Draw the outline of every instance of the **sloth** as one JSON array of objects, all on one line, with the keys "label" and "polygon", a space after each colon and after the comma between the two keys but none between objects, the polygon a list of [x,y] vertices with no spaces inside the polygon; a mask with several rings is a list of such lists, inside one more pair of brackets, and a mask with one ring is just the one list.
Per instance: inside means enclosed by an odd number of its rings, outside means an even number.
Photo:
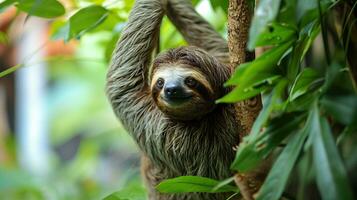
[{"label": "sloth", "polygon": [[[183,194],[162,194],[155,190],[155,186],[163,180],[180,176],[201,176],[221,180],[233,175],[229,167],[234,158],[235,153],[233,149],[239,142],[239,136],[240,125],[237,119],[234,104],[215,104],[216,100],[229,92],[229,88],[222,87],[224,83],[230,76],[232,71],[228,66],[229,60],[227,43],[194,9],[190,2],[186,0],[136,0],[125,27],[113,53],[111,64],[107,76],[107,84],[106,89],[108,98],[117,117],[136,142],[142,153],[141,165],[143,177],[148,187],[149,199],[154,200],[186,200],[197,199],[212,200],[226,199],[228,194],[189,193]],[[160,54],[153,60],[153,53],[159,37],[160,27],[162,19],[165,13],[190,45],[169,50]]]}]

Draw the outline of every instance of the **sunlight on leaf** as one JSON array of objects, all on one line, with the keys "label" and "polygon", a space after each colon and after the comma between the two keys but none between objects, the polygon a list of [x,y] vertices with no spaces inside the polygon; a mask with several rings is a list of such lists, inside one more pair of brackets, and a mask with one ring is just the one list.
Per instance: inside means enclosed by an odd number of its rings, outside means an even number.
[{"label": "sunlight on leaf", "polygon": [[221,187],[217,188],[215,188],[220,182],[216,180],[204,177],[194,176],[182,176],[175,178],[166,180],[162,182],[158,185],[157,184],[156,189],[162,193],[177,193],[198,192],[216,193],[225,192],[237,192],[237,188],[233,186],[229,185],[225,185]]},{"label": "sunlight on leaf", "polygon": [[65,13],[65,9],[63,5],[59,2],[55,0],[17,0],[18,4],[17,5],[18,8],[23,11],[28,13],[30,15],[47,18],[51,18],[60,16],[64,14]]},{"label": "sunlight on leaf", "polygon": [[295,29],[285,24],[271,23],[265,29],[259,36],[256,42],[256,47],[261,46],[275,45],[278,44],[283,43],[292,39],[294,39],[295,36],[296,38],[296,34],[297,34]]},{"label": "sunlight on leaf", "polygon": [[65,40],[68,41],[73,38],[75,38],[79,37],[85,33],[86,32],[91,30],[96,27],[100,24],[107,18],[108,14],[108,10],[101,6],[95,5],[93,5],[82,9],[78,11],[70,18],[68,22],[63,28],[64,36],[66,36]]}]

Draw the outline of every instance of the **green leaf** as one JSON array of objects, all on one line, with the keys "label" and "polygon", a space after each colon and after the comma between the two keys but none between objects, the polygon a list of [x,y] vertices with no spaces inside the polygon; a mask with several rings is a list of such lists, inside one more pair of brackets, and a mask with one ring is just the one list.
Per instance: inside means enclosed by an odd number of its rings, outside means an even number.
[{"label": "green leaf", "polygon": [[280,44],[280,43],[284,43],[295,38],[297,33],[295,29],[287,25],[288,24],[270,23],[265,29],[258,37],[257,41],[256,42],[256,46],[264,46]]},{"label": "green leaf", "polygon": [[337,149],[328,123],[325,118],[320,116],[318,108],[316,104],[313,109],[313,115],[312,119],[313,121],[311,130],[310,135],[312,138],[312,143],[314,164],[316,171],[316,181],[321,194],[323,199],[327,200],[342,199],[346,200],[353,199],[351,190],[343,163]]},{"label": "green leaf", "polygon": [[253,125],[249,138],[253,138],[257,137],[260,132],[261,129],[266,122],[269,118],[270,113],[272,112],[274,108],[279,102],[283,93],[284,92],[287,85],[287,80],[285,79],[281,79],[269,96],[266,101],[263,101],[263,108],[261,112],[259,114]]},{"label": "green leaf", "polygon": [[101,6],[96,5],[92,5],[92,6],[87,7],[80,10],[73,15],[69,20],[69,30],[68,36],[65,41],[67,41],[72,38],[79,37],[89,30],[91,30],[96,27],[100,24],[107,18],[108,14],[108,10]]},{"label": "green leaf", "polygon": [[[219,181],[204,177],[194,176],[183,176],[175,178],[166,180],[162,182],[158,185],[156,187],[157,190],[162,193],[178,193],[199,192],[215,193],[226,192],[237,192],[238,189],[236,187],[229,185],[225,185],[219,188],[214,188],[220,183]],[[217,189],[215,190],[212,189]]]},{"label": "green leaf", "polygon": [[284,53],[291,47],[292,42],[287,42],[289,43],[282,44],[270,50],[252,62],[243,64],[239,67],[237,69],[233,75],[225,84],[225,86],[238,85],[232,92],[222,98],[217,100],[217,103],[231,103],[250,98],[258,94],[268,88],[267,85],[271,85],[280,79],[278,68],[276,66],[278,62],[281,58]]},{"label": "green leaf", "polygon": [[233,103],[237,102],[254,97],[255,96],[266,90],[269,87],[265,86],[261,86],[263,87],[255,88],[247,88],[237,87],[225,96],[220,99],[217,100],[216,103]]},{"label": "green leaf", "polygon": [[0,13],[3,11],[1,10],[11,5],[17,1],[14,0],[6,0],[0,3]]},{"label": "green leaf", "polygon": [[16,65],[11,67],[5,70],[0,72],[0,78],[12,73],[18,69],[24,66],[22,65],[24,64],[18,64]]},{"label": "green leaf", "polygon": [[292,101],[310,91],[312,87],[316,81],[320,81],[321,82],[319,78],[319,74],[315,69],[311,68],[304,68],[304,69],[297,77],[291,89],[289,97],[289,100]]},{"label": "green leaf", "polygon": [[28,13],[30,15],[46,18],[52,18],[60,16],[64,14],[65,13],[65,9],[63,5],[59,2],[55,0],[17,0],[18,4],[17,5],[18,8],[23,11]]},{"label": "green leaf", "polygon": [[256,47],[256,43],[260,34],[266,29],[267,25],[275,19],[279,11],[280,1],[281,0],[261,0],[259,3],[255,13],[253,19],[249,33],[248,50],[252,50]]},{"label": "green leaf", "polygon": [[[232,91],[221,99],[217,100],[217,103],[223,103],[221,102],[228,103],[233,103],[244,100],[249,99],[263,92],[271,86],[275,84],[281,80],[281,76],[279,75],[272,75],[272,76],[268,74],[266,79],[261,80],[261,81],[256,83],[250,87],[246,88],[241,87],[237,87]],[[260,73],[261,77],[265,75]]]},{"label": "green leaf", "polygon": [[291,26],[295,27],[297,26],[296,21],[296,10],[297,0],[283,0],[280,7],[279,13],[277,17],[276,21],[280,23],[288,24]]},{"label": "green leaf", "polygon": [[145,188],[141,186],[136,185],[132,185],[127,188],[125,188],[106,197],[102,200],[146,200],[147,198],[147,194]]},{"label": "green leaf", "polygon": [[317,10],[317,1],[305,0],[300,0],[298,1],[297,2],[297,7],[296,11],[297,19],[300,20],[306,15],[309,10]]},{"label": "green leaf", "polygon": [[295,44],[293,49],[292,56],[289,63],[287,75],[290,80],[294,80],[297,75],[299,72],[300,68],[300,64],[304,57],[307,51],[310,47],[317,35],[320,31],[319,24],[317,21],[315,21],[309,24],[300,31],[298,40]]},{"label": "green leaf", "polygon": [[321,94],[325,94],[327,92],[331,89],[333,90],[332,86],[333,86],[336,81],[341,74],[341,72],[343,68],[341,65],[335,62],[334,62],[329,66],[328,65],[327,70],[325,74],[325,82],[321,89]]},{"label": "green leaf", "polygon": [[[284,190],[290,174],[299,155],[303,147],[304,142],[307,137],[309,130],[311,120],[309,116],[308,121],[303,130],[297,133],[290,139],[285,148],[279,156],[268,175],[264,183],[259,191],[257,200],[279,200]],[[298,124],[295,124],[295,126],[292,126],[290,130],[285,130],[291,132],[296,128]]]},{"label": "green leaf", "polygon": [[298,42],[300,43],[299,48],[300,62],[302,61],[306,54],[308,50],[311,46],[313,42],[319,33],[320,33],[321,29],[320,29],[321,27],[317,20],[312,22],[303,28],[300,33],[300,37]]},{"label": "green leaf", "polygon": [[267,78],[272,76],[279,75],[276,67],[278,62],[284,54],[291,46],[293,42],[286,42],[288,43],[281,44],[277,46],[266,52],[258,58],[252,62],[248,63],[244,63],[243,65],[239,66],[231,78],[227,82],[225,85],[238,85],[241,87],[249,87]]},{"label": "green leaf", "polygon": [[[297,2],[297,10],[296,8],[297,14],[297,18],[300,27],[304,27],[305,25],[310,23],[315,20],[318,19],[319,14],[317,1],[305,0],[300,0],[298,1]],[[321,0],[318,2],[320,2],[322,13],[325,13],[328,9],[331,4],[335,2],[332,0]]]},{"label": "green leaf", "polygon": [[234,181],[234,177],[229,177],[231,178],[228,178],[218,183],[212,190],[212,191],[216,191],[229,184]]},{"label": "green leaf", "polygon": [[293,113],[291,114],[285,114],[272,120],[266,130],[255,139],[253,140],[249,140],[249,137],[247,142],[242,143],[238,149],[237,155],[233,165],[236,170],[248,171],[254,168],[260,164],[272,151],[275,148],[290,134],[294,132],[305,117],[305,114],[297,115],[297,113]]},{"label": "green leaf", "polygon": [[[268,120],[271,112],[273,111],[274,106],[276,106],[281,97],[282,93],[287,85],[287,81],[283,79],[278,84],[269,97],[265,99],[263,106],[263,110],[259,114],[253,125],[252,129],[249,136],[245,137],[241,143],[238,149],[235,159],[231,165],[231,169],[240,171],[241,172],[249,171],[258,165],[260,161],[265,158],[275,146],[279,144],[282,139],[287,135],[284,134],[289,134],[290,126],[298,122],[286,116],[278,121],[284,121],[284,119],[289,119],[292,124],[285,122],[281,125],[269,127],[265,133],[261,133],[262,128]],[[298,116],[295,120],[301,120]]]},{"label": "green leaf", "polygon": [[286,112],[306,111],[308,111],[311,107],[311,106],[320,95],[319,96],[318,91],[314,91],[314,92],[304,94],[292,101],[288,101],[287,104],[286,108]]},{"label": "green leaf", "polygon": [[355,124],[357,123],[357,96],[355,95],[346,95],[330,94],[332,95],[327,95],[321,100],[321,104],[326,111],[330,114],[337,120],[342,123],[346,125]]},{"label": "green leaf", "polygon": [[220,9],[221,7],[223,11],[227,13],[228,11],[228,0],[210,0],[211,5],[214,10],[215,10],[220,7]]}]

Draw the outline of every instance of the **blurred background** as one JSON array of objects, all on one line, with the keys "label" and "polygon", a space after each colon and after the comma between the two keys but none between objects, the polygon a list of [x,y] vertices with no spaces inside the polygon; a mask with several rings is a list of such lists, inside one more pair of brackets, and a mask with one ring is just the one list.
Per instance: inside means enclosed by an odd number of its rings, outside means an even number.
[{"label": "blurred background", "polygon": [[[0,8],[0,199],[100,199],[124,187],[132,185],[136,187],[141,185],[139,169],[140,156],[136,146],[115,117],[105,95],[105,77],[111,53],[127,18],[134,1],[128,0],[105,1],[101,0],[61,0],[70,15],[51,20],[29,16],[14,7]],[[101,24],[74,35],[68,36],[66,21],[75,11],[91,5],[101,5],[110,10]],[[217,7],[207,0],[195,1],[197,10],[226,38],[226,14],[221,7]],[[180,35],[165,17],[161,31],[161,50],[175,47],[186,44]]]}]

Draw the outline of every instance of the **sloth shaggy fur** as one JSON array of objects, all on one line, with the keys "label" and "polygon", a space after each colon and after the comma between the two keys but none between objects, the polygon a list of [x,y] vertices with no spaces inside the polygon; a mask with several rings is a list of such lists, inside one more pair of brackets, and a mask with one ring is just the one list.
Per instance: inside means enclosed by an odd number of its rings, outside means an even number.
[{"label": "sloth shaggy fur", "polygon": [[[238,143],[239,124],[237,120],[234,105],[230,104],[215,104],[211,111],[191,120],[183,120],[175,119],[164,113],[159,107],[151,90],[151,79],[157,68],[161,66],[191,66],[187,70],[198,71],[204,75],[212,88],[215,100],[227,93],[228,89],[223,87],[224,82],[229,78],[231,71],[226,64],[228,63],[228,48],[225,40],[219,36],[209,24],[196,13],[189,1],[183,0],[137,0],[130,14],[128,22],[117,44],[107,76],[107,94],[113,109],[116,115],[134,139],[142,152],[142,172],[149,189],[149,199],[154,200],[215,200],[226,199],[228,194],[217,194],[197,193],[177,194],[173,195],[161,194],[154,189],[157,184],[166,179],[186,175],[202,176],[217,179],[224,179],[233,175],[229,168],[235,153],[233,149]],[[152,61],[153,50],[157,42],[161,21],[165,13],[186,39],[190,46],[173,49],[162,53]],[[184,111],[190,116],[190,110]]]}]

